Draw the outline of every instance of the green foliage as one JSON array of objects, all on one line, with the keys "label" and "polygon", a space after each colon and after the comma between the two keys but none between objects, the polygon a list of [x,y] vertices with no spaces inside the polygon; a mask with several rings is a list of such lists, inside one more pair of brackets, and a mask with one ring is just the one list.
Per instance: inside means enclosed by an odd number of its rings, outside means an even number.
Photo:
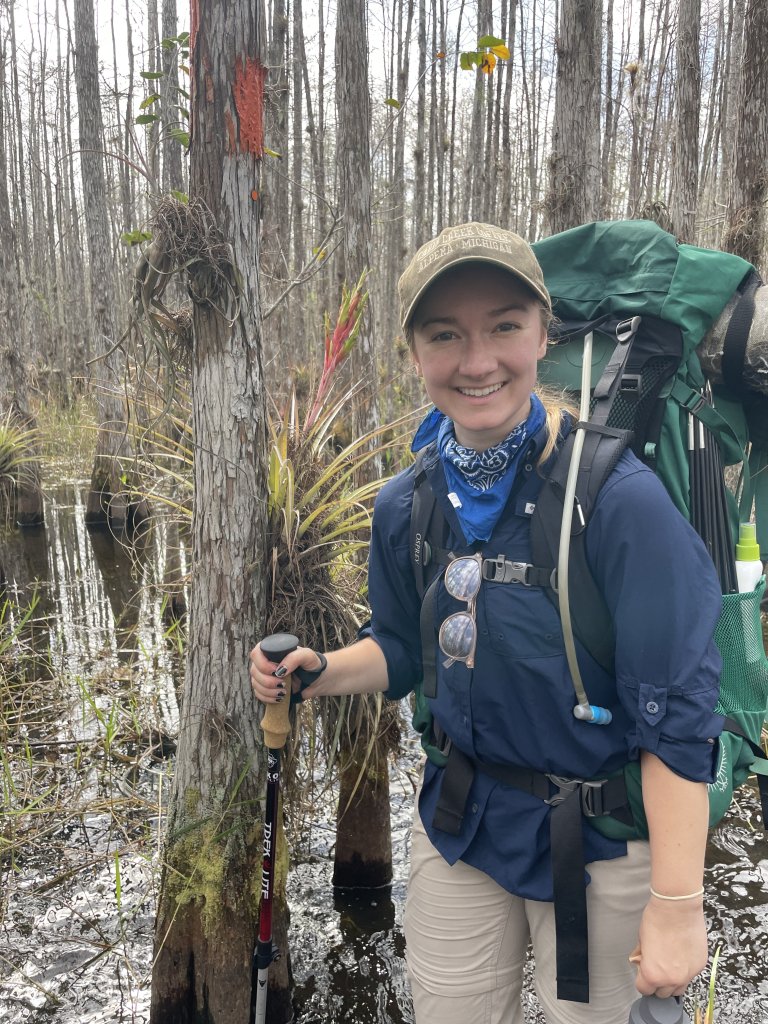
[{"label": "green foliage", "polygon": [[122,232],[120,237],[124,245],[133,246],[152,240],[152,233],[142,229],[133,229],[135,230]]},{"label": "green foliage", "polygon": [[[188,75],[189,69],[185,62],[189,60],[189,32],[182,32],[178,36],[166,37],[161,41],[161,45],[166,51],[176,50],[178,54],[178,70]],[[190,142],[188,126],[190,118],[188,107],[177,103],[173,106],[179,114],[183,123],[174,122],[166,127],[168,137],[178,142],[188,150]],[[141,113],[135,119],[136,125],[150,125],[161,121],[161,115],[152,113]],[[161,99],[161,93],[153,92],[144,98],[138,107],[139,111],[145,111]],[[165,71],[140,71],[141,77],[150,83],[167,78]],[[188,103],[190,97],[188,91],[174,84],[174,91]]]},{"label": "green foliage", "polygon": [[503,40],[492,35],[485,35],[478,38],[477,49],[473,51],[465,51],[459,54],[460,66],[462,70],[470,71],[474,68],[479,70],[488,76],[492,73],[498,60],[509,60],[511,52]]}]

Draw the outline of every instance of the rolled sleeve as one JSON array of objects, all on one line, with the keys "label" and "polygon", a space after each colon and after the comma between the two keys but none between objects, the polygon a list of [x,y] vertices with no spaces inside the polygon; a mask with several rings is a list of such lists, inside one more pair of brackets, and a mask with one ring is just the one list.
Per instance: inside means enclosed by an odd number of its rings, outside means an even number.
[{"label": "rolled sleeve", "polygon": [[361,636],[370,636],[381,648],[387,665],[388,679],[387,698],[397,700],[410,693],[421,679],[421,654],[419,620],[421,603],[416,588],[410,559],[409,536],[413,485],[411,471],[406,471],[385,485],[377,498],[374,511],[369,558],[368,583],[371,620],[361,631]]},{"label": "rolled sleeve", "polygon": [[[691,781],[713,782],[717,753],[716,740],[723,728],[723,717],[711,711],[717,699],[717,675],[713,684],[702,690],[680,693],[671,692],[667,687],[625,679],[619,690],[620,698],[635,723],[626,736],[630,759],[637,759],[641,750],[646,750],[656,755],[675,773]],[[719,665],[719,655],[715,647],[712,667]]]},{"label": "rolled sleeve", "polygon": [[625,737],[630,757],[635,760],[643,749],[655,754],[675,773],[692,781],[712,782],[722,717],[715,713],[722,662],[713,637],[722,606],[719,582],[709,554],[693,529],[674,507],[656,476],[634,459],[626,459],[615,477],[604,487],[590,527],[588,554],[616,626],[616,676],[619,699],[633,722]]}]

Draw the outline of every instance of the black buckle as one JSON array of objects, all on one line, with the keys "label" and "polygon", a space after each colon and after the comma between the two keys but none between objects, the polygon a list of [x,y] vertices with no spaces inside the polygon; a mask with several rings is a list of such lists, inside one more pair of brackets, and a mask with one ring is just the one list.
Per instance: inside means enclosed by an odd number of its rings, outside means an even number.
[{"label": "black buckle", "polygon": [[445,756],[449,756],[452,746],[452,740],[437,723],[433,723],[432,732],[435,747],[439,753]]},{"label": "black buckle", "polygon": [[590,817],[595,817],[602,816],[608,813],[604,806],[604,786],[607,780],[606,779],[594,781],[583,781],[581,787],[581,795],[582,811],[585,816]]},{"label": "black buckle", "polygon": [[564,802],[567,797],[582,785],[582,779],[571,779],[547,773],[547,777],[554,785],[558,787],[558,792],[543,802],[554,807]]},{"label": "black buckle", "polygon": [[529,572],[532,567],[530,563],[508,561],[504,555],[500,554],[495,559],[483,558],[482,569],[483,580],[499,583],[517,583],[530,587]]},{"label": "black buckle", "polygon": [[543,802],[549,805],[555,807],[564,802],[566,798],[578,788],[580,792],[580,797],[582,812],[586,817],[599,817],[607,813],[604,806],[603,789],[607,779],[592,781],[566,778],[552,774],[547,774],[547,778],[558,788],[558,792]]}]

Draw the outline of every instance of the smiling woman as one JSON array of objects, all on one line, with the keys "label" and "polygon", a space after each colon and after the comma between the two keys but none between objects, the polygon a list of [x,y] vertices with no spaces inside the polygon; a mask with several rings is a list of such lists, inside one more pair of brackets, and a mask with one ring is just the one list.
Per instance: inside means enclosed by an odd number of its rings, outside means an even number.
[{"label": "smiling woman", "polygon": [[428,394],[435,406],[453,420],[456,440],[480,452],[502,441],[530,413],[532,392],[536,382],[537,361],[546,353],[547,335],[541,317],[542,302],[524,283],[499,267],[481,263],[449,269],[420,300],[413,317],[413,357]]},{"label": "smiling woman", "polygon": [[[549,1024],[612,1024],[626,1018],[638,991],[663,997],[681,993],[707,960],[701,888],[713,746],[723,721],[713,714],[720,666],[713,635],[721,604],[718,582],[707,552],[653,473],[626,451],[607,477],[586,530],[586,550],[599,588],[617,625],[615,672],[590,661],[586,688],[612,714],[598,729],[574,717],[574,697],[560,621],[548,594],[552,575],[533,564],[529,528],[551,452],[561,447],[574,422],[558,402],[536,392],[537,366],[545,351],[552,303],[531,247],[518,235],[492,225],[473,223],[449,227],[417,251],[399,281],[401,323],[434,408],[413,438],[419,460],[383,486],[375,504],[368,573],[371,620],[350,647],[328,653],[323,674],[302,692],[302,699],[381,690],[392,700],[416,691],[417,723],[428,755],[415,811],[405,921],[406,951],[416,1024],[523,1024],[523,967],[529,942],[535,957],[534,985]],[[641,760],[651,841],[610,839],[582,821],[582,794],[631,760]],[[316,669],[318,653],[300,646],[275,669],[257,647],[251,654],[251,682],[257,699],[272,704],[296,669]],[[649,679],[660,696],[655,706],[637,700]],[[635,599],[650,610],[641,622],[632,612]],[[425,524],[417,510],[429,500],[433,501]],[[689,580],[697,580],[697,602],[688,597]],[[419,583],[427,539],[431,555]]]}]

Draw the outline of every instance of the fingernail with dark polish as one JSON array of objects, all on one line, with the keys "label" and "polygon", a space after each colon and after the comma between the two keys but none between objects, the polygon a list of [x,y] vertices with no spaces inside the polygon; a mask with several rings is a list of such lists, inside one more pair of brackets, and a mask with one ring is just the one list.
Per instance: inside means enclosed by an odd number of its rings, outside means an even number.
[{"label": "fingernail with dark polish", "polygon": [[287,670],[283,665],[273,673],[275,677],[281,678],[287,674]]},{"label": "fingernail with dark polish", "polygon": [[278,703],[283,701],[285,697],[285,693],[280,693],[276,698],[276,702]]}]

